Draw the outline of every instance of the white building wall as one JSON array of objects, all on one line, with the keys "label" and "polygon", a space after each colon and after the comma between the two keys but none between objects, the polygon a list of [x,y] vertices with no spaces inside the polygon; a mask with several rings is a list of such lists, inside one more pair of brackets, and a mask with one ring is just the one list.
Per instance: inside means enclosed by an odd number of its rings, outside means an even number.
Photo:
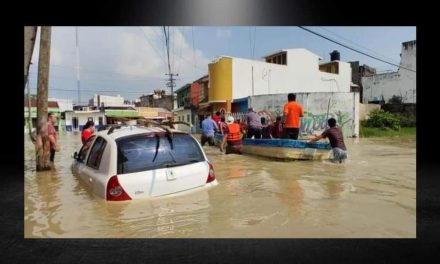
[{"label": "white building wall", "polygon": [[104,113],[97,111],[70,111],[65,113],[65,116],[66,126],[72,126],[73,124],[72,119],[73,121],[73,117],[77,117],[78,119],[78,126],[77,128],[73,128],[73,131],[79,131],[81,127],[85,125],[88,120],[89,117],[93,118],[96,127],[97,126],[99,125],[99,117],[102,117],[103,121],[102,125],[106,125],[106,118]]},{"label": "white building wall", "polygon": [[[394,96],[402,96],[403,102],[408,103],[416,103],[416,72],[410,71],[400,68],[397,72],[381,74],[368,77],[362,77],[362,83],[364,91],[363,96],[363,102],[375,101],[384,99],[386,102]],[[416,46],[414,42],[414,45],[402,45],[401,61],[401,65],[406,68],[412,69],[416,71]]]},{"label": "white building wall", "polygon": [[[349,63],[339,62],[339,74],[333,74],[319,71],[319,56],[316,55],[305,49],[288,49],[287,52],[287,65],[281,65],[238,58],[232,58],[232,98],[236,99],[254,95],[290,93],[313,92],[349,92],[351,79],[351,67]],[[254,88],[252,93],[252,78]]]},{"label": "white building wall", "polygon": [[60,111],[61,112],[69,111],[73,111],[73,101],[70,99],[64,99],[50,98],[47,100],[52,101],[56,101],[58,104]]},{"label": "white building wall", "polygon": [[104,103],[104,106],[124,106],[124,98],[119,95],[115,96],[99,95],[95,94],[92,99],[89,100],[89,104],[92,106],[97,106],[99,107],[101,105],[98,105],[98,95],[100,98],[100,103]]},{"label": "white building wall", "polygon": [[[341,126],[345,137],[350,137],[355,135],[359,135],[359,93],[350,92],[338,93],[330,93],[298,93],[296,101],[303,106],[305,114],[301,121],[301,126],[300,133],[309,135],[322,132],[327,126],[327,122],[328,118],[333,117],[338,121],[338,125]],[[277,116],[283,116],[283,105],[287,103],[287,93],[283,94],[267,95],[256,96],[248,98],[253,102],[254,110],[261,116],[265,116],[267,120],[275,120]]]},{"label": "white building wall", "polygon": [[[175,121],[182,121],[187,122],[191,124],[192,123],[191,109],[184,109],[175,112]],[[190,127],[183,124],[176,124],[176,129],[189,133],[191,132],[191,128]],[[189,119],[188,121],[188,117],[189,115]]]}]

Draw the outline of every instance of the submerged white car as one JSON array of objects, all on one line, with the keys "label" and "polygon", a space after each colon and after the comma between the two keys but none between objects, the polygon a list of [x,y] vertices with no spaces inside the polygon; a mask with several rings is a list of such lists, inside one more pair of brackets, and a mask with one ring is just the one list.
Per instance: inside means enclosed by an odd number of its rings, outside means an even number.
[{"label": "submerged white car", "polygon": [[207,188],[217,185],[213,167],[209,162],[200,144],[189,134],[180,131],[154,127],[122,126],[118,129],[113,128],[95,133],[82,147],[79,153],[75,152],[73,156],[75,160],[72,165],[73,172],[92,189],[93,193],[109,201],[119,201],[177,194],[183,192]]}]

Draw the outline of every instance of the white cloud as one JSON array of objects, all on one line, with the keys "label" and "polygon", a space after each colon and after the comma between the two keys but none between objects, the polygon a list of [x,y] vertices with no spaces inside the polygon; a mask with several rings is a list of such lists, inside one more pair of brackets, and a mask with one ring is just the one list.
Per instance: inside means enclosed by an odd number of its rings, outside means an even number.
[{"label": "white cloud", "polygon": [[[51,40],[50,64],[63,64],[63,56],[62,47],[55,41],[54,40],[54,31],[56,34],[56,28],[52,27]],[[34,46],[34,48],[31,61],[33,65],[37,66],[38,64],[40,45],[40,41],[41,27],[38,27],[37,34]]]},{"label": "white cloud", "polygon": [[[121,95],[128,98],[132,98],[135,91],[147,92],[157,88],[165,89],[167,66],[167,59],[163,37],[162,27],[79,27],[79,42],[81,77],[81,85],[82,89],[113,90],[121,90]],[[170,27],[170,51],[171,71],[180,75],[176,79],[176,88],[193,81],[208,73],[208,64],[210,60],[199,50],[193,50],[190,31],[180,27]],[[70,89],[76,89],[76,52],[75,27],[53,27],[51,47],[51,64],[56,66],[51,71],[51,85],[57,88]],[[38,37],[33,56],[33,76],[36,76],[38,60],[39,38]],[[131,92],[124,95],[124,91]]]},{"label": "white cloud", "polygon": [[[154,33],[153,29],[144,29],[138,28],[136,32],[134,27],[132,31],[118,33],[117,42],[118,49],[116,53],[116,63],[115,68],[117,72],[129,75],[136,75],[148,77],[155,77],[162,76],[166,68],[163,52],[164,48],[159,46],[158,36]],[[145,35],[143,36],[142,30]]]}]

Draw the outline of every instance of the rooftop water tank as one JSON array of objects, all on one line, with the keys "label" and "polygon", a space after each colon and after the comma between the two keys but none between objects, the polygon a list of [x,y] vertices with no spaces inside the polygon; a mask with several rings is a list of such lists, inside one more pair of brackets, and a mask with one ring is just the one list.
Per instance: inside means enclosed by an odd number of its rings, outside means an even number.
[{"label": "rooftop water tank", "polygon": [[331,59],[331,61],[339,61],[340,59],[340,53],[336,50],[334,50],[334,51],[330,53]]}]

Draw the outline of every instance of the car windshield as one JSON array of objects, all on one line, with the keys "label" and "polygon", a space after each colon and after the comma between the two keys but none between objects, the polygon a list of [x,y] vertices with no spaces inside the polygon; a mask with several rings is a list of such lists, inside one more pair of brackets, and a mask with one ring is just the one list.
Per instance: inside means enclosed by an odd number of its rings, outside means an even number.
[{"label": "car windshield", "polygon": [[117,173],[122,174],[131,173],[155,169],[162,168],[171,167],[189,164],[206,160],[198,144],[190,135],[184,134],[175,134],[168,136],[164,133],[159,134],[144,134],[124,137],[116,140],[118,150]]}]

